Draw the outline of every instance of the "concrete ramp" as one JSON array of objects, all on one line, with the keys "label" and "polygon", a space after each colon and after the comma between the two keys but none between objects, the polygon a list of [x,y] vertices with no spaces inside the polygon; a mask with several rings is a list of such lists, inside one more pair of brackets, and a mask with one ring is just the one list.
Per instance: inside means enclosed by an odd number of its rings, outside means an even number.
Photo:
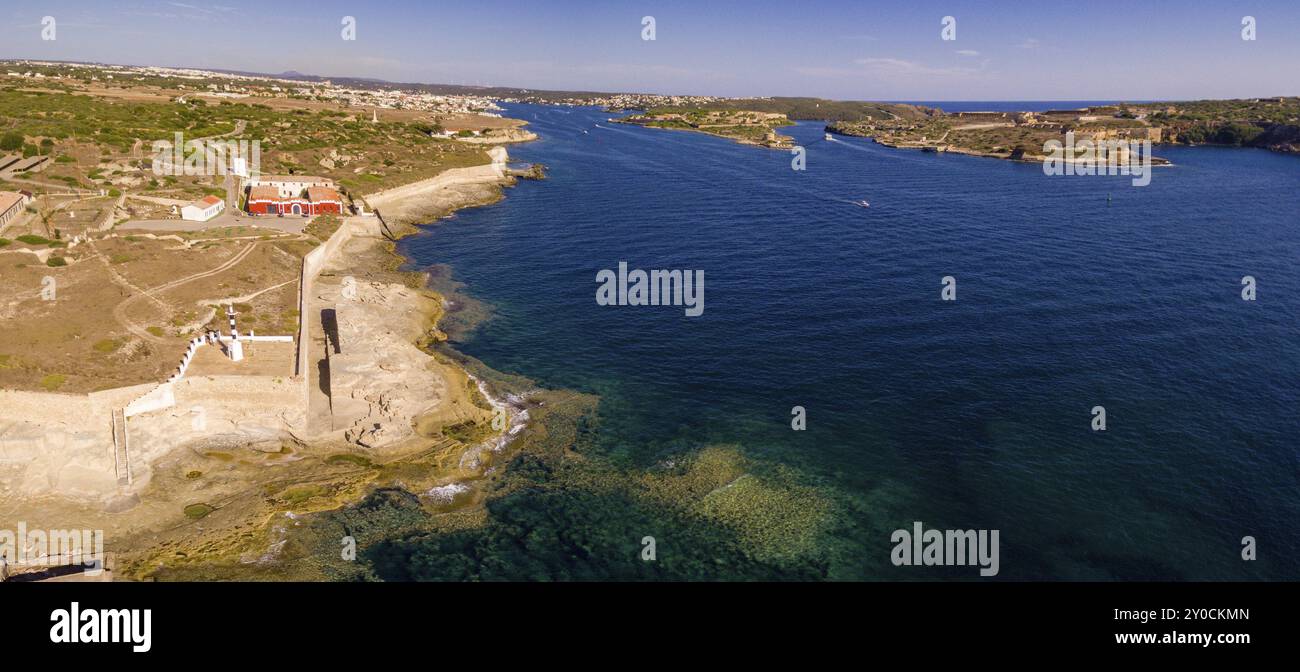
[{"label": "concrete ramp", "polygon": [[117,482],[119,486],[127,486],[131,484],[132,480],[129,462],[128,443],[128,437],[125,414],[123,409],[115,409],[112,415],[114,450],[114,457]]}]

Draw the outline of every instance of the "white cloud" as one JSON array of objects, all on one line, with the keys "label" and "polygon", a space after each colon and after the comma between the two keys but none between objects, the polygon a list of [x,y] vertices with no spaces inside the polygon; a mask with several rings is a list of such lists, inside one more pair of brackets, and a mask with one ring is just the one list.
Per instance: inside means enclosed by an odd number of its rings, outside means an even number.
[{"label": "white cloud", "polygon": [[979,56],[981,52],[974,50],[957,50],[956,53],[963,56],[972,57]]},{"label": "white cloud", "polygon": [[894,75],[911,76],[962,76],[972,74],[978,69],[967,67],[935,67],[912,61],[894,58],[881,58],[874,57],[856,59],[854,63],[870,73],[886,76]]},{"label": "white cloud", "polygon": [[1039,47],[1041,43],[1037,38],[1031,38],[1026,38],[1018,47],[1025,49],[1035,49]]},{"label": "white cloud", "polygon": [[987,69],[989,65],[988,59],[982,59],[975,65],[941,67],[894,57],[868,57],[854,60],[851,64],[839,66],[814,66],[792,67],[792,71],[802,77],[850,80],[860,82],[864,80],[889,85],[904,85],[949,86],[963,81],[986,80],[997,78],[997,73]]}]

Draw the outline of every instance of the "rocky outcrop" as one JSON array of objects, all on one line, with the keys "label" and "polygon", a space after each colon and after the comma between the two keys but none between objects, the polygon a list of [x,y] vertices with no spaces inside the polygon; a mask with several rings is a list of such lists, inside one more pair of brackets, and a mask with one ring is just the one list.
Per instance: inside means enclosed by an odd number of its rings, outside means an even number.
[{"label": "rocky outcrop", "polygon": [[535,133],[519,128],[506,128],[504,129],[494,129],[483,135],[476,136],[454,137],[458,141],[471,144],[505,144],[527,142],[534,140],[538,137]]},{"label": "rocky outcrop", "polygon": [[448,397],[446,381],[430,366],[430,357],[415,344],[413,337],[437,310],[432,299],[420,292],[400,284],[358,281],[354,284],[318,284],[316,306],[333,305],[335,311],[340,349],[328,355],[333,423],[334,430],[343,429],[348,441],[371,449],[395,443],[413,435],[412,419],[442,403]]},{"label": "rocky outcrop", "polygon": [[1263,132],[1252,141],[1253,146],[1263,147],[1275,151],[1294,153],[1300,152],[1300,125],[1275,124],[1265,128]]}]

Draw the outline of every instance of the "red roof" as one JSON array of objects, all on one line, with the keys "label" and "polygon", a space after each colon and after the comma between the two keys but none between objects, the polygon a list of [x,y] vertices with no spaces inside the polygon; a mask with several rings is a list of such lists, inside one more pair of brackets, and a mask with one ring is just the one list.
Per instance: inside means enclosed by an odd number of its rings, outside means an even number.
[{"label": "red roof", "polygon": [[23,195],[19,193],[5,192],[0,192],[0,214],[7,212],[12,208],[23,203],[24,199]]},{"label": "red roof", "polygon": [[336,190],[326,187],[312,186],[307,189],[308,200],[313,202],[332,201],[341,202],[341,198]]},{"label": "red roof", "polygon": [[249,201],[261,200],[278,201],[280,200],[279,192],[277,188],[270,186],[255,186],[250,188],[249,195]]},{"label": "red roof", "polygon": [[255,181],[261,186],[271,183],[332,183],[332,180],[317,176],[301,175],[259,175]]},{"label": "red roof", "polygon": [[212,195],[209,195],[200,200],[201,202],[209,206],[218,204],[222,202],[222,199]]}]

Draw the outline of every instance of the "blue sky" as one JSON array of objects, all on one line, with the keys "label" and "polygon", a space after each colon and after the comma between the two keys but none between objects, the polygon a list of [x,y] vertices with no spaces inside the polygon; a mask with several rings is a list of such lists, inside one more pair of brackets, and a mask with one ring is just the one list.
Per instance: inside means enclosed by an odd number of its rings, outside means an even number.
[{"label": "blue sky", "polygon": [[[1293,0],[1115,2],[872,1],[705,1],[604,0],[454,1],[226,0],[31,0],[0,7],[0,58],[36,58],[221,68],[274,73],[289,70],[328,76],[365,76],[389,80],[567,89],[725,95],[808,95],[842,99],[914,100],[1181,99],[1300,95],[1300,2]],[[1241,39],[1242,16],[1256,18],[1257,40]],[[341,39],[342,17],[356,17],[356,41]],[[656,40],[642,41],[642,16],[655,17]],[[43,16],[56,18],[56,40],[41,40]],[[941,40],[944,16],[956,18],[956,41]]]}]

